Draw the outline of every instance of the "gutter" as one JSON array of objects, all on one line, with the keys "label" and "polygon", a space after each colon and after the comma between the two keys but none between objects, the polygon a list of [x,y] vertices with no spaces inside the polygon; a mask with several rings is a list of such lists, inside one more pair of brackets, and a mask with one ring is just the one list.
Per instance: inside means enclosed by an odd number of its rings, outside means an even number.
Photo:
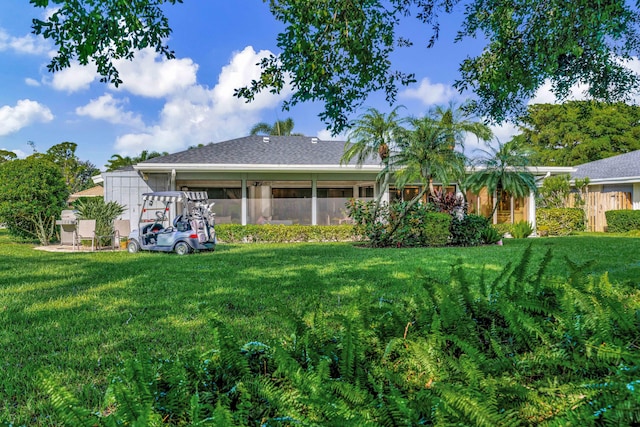
[{"label": "gutter", "polygon": [[[614,184],[621,184],[640,183],[640,176],[632,176],[630,177],[604,178],[598,179],[593,179],[589,178],[589,186],[593,185]],[[575,182],[575,178],[570,181],[573,185]]]},{"label": "gutter", "polygon": [[256,171],[279,172],[350,172],[354,173],[365,172],[379,172],[382,168],[376,165],[350,166],[328,165],[270,165],[260,164],[256,165],[238,164],[178,164],[172,163],[168,164],[158,163],[152,164],[138,164],[133,166],[134,170],[148,172],[170,172],[174,170],[177,172],[194,171],[211,172],[218,172],[222,171],[229,172],[251,172]]}]

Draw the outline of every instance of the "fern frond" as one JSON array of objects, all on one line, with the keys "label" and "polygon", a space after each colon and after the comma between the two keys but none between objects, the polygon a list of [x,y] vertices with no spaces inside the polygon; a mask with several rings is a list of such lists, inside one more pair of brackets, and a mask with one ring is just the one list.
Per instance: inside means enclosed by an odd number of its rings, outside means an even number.
[{"label": "fern frond", "polygon": [[91,427],[95,426],[97,421],[96,416],[89,411],[81,408],[77,399],[66,389],[55,381],[52,376],[43,374],[41,379],[44,392],[48,394],[50,403],[60,420],[60,425],[66,425],[82,427]]}]

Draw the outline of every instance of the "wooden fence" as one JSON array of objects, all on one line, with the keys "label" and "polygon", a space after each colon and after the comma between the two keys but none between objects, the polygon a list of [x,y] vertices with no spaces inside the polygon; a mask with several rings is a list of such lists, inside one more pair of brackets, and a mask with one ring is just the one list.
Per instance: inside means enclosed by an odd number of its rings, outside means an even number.
[{"label": "wooden fence", "polygon": [[[606,225],[607,227],[605,212],[611,210],[621,210],[632,209],[632,193],[628,192],[587,192],[585,199],[586,202],[584,207],[587,221],[587,230],[599,232],[606,231]],[[574,207],[574,197],[569,197],[568,207]]]}]

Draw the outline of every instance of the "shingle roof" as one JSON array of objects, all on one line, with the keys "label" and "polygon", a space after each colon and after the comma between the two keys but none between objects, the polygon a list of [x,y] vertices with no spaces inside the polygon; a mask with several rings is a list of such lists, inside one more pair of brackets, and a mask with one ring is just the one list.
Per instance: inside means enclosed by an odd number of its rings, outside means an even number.
[{"label": "shingle roof", "polygon": [[640,150],[635,151],[603,159],[577,166],[576,171],[572,174],[572,178],[583,178],[587,177],[591,180],[598,179],[611,179],[629,177],[635,177],[640,176]]},{"label": "shingle roof", "polygon": [[[344,152],[345,141],[326,141],[315,138],[302,136],[249,136],[217,143],[212,143],[205,146],[150,159],[139,164],[220,164],[275,165],[340,165],[340,159]],[[371,158],[365,165],[379,165],[379,161],[375,158]]]}]

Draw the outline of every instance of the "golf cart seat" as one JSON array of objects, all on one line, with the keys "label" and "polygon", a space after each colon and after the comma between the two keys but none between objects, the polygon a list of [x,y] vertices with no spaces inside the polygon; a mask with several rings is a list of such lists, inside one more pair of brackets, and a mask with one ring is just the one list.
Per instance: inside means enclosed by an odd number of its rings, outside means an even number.
[{"label": "golf cart seat", "polygon": [[143,228],[143,234],[153,233],[157,233],[161,231],[163,228],[161,224],[157,223],[153,223],[148,225]]},{"label": "golf cart seat", "polygon": [[177,215],[173,222],[173,225],[175,229],[181,232],[186,231],[190,229],[190,225],[188,220],[183,220],[183,215]]}]

